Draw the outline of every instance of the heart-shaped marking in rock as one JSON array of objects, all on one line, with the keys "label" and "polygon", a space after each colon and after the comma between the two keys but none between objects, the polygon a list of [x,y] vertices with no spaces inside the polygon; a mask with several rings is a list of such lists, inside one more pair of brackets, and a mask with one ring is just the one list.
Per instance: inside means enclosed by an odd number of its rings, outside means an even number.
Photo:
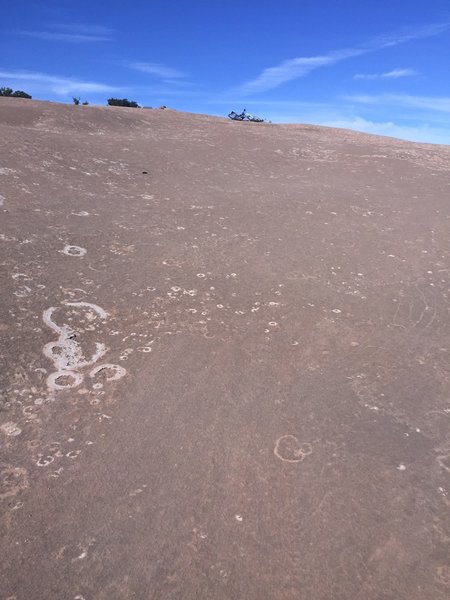
[{"label": "heart-shaped marking in rock", "polygon": [[274,450],[275,456],[284,462],[295,463],[303,461],[305,457],[312,453],[313,449],[311,444],[307,442],[305,443],[300,443],[297,437],[290,434],[280,436],[276,442]]}]

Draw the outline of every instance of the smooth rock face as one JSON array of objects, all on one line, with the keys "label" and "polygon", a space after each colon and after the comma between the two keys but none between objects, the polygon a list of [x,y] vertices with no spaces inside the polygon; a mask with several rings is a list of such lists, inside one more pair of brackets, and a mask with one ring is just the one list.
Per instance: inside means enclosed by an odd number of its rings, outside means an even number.
[{"label": "smooth rock face", "polygon": [[0,196],[2,380],[3,395],[0,416],[0,599],[5,600],[202,600],[448,600],[450,591],[450,147],[415,144],[320,127],[242,123],[169,111],[70,106],[13,99],[0,99]]}]

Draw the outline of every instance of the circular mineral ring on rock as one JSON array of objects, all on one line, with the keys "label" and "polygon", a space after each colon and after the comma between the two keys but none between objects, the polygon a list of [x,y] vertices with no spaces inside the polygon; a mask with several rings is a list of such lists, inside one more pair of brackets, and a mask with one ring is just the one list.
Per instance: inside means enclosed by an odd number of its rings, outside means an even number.
[{"label": "circular mineral ring on rock", "polygon": [[280,437],[276,442],[274,450],[275,456],[284,462],[297,463],[303,461],[306,456],[312,453],[312,447],[310,443],[300,443],[297,437],[293,435],[288,434]]},{"label": "circular mineral ring on rock", "polygon": [[73,245],[65,245],[63,249],[63,253],[70,256],[81,257],[85,255],[87,251],[85,248]]},{"label": "circular mineral ring on rock", "polygon": [[83,377],[80,373],[73,371],[63,370],[59,370],[55,372],[50,374],[47,379],[47,384],[49,388],[57,390],[62,390],[71,389],[76,387],[83,381]]},{"label": "circular mineral ring on rock", "polygon": [[126,370],[122,367],[118,365],[107,363],[96,366],[92,369],[89,374],[91,378],[95,377],[99,372],[106,371],[104,373],[106,381],[113,381],[117,380],[121,378],[126,374]]}]

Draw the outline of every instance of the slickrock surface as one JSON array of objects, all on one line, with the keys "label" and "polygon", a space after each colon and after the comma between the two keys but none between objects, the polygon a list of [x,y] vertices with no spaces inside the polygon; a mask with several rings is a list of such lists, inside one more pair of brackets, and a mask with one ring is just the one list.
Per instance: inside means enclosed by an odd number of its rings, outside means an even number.
[{"label": "slickrock surface", "polygon": [[0,99],[0,197],[2,381],[0,420],[0,599],[7,600],[449,600],[450,591],[450,148],[411,143],[328,128],[244,123],[171,111],[72,106],[13,99]]}]

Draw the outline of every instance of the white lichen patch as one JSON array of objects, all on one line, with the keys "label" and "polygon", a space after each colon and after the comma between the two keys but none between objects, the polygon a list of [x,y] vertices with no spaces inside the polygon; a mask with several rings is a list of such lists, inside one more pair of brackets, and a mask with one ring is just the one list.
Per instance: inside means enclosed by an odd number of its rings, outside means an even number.
[{"label": "white lichen patch", "polygon": [[[81,345],[78,340],[76,332],[66,323],[59,325],[53,320],[53,314],[57,309],[53,306],[43,312],[43,320],[46,325],[58,334],[58,341],[46,343],[43,349],[43,354],[53,362],[56,371],[48,375],[47,382],[49,389],[54,390],[70,389],[78,386],[83,380],[83,375],[79,372],[82,368],[93,365],[106,353],[107,347],[101,342],[95,342],[95,351],[89,358],[85,358]],[[86,302],[66,302],[65,305],[84,310],[89,321],[99,317],[104,320],[108,315],[102,308],[94,304]]]},{"label": "white lichen patch", "polygon": [[19,436],[22,430],[18,427],[16,423],[12,422],[6,422],[0,426],[0,429],[5,435],[10,436]]}]

